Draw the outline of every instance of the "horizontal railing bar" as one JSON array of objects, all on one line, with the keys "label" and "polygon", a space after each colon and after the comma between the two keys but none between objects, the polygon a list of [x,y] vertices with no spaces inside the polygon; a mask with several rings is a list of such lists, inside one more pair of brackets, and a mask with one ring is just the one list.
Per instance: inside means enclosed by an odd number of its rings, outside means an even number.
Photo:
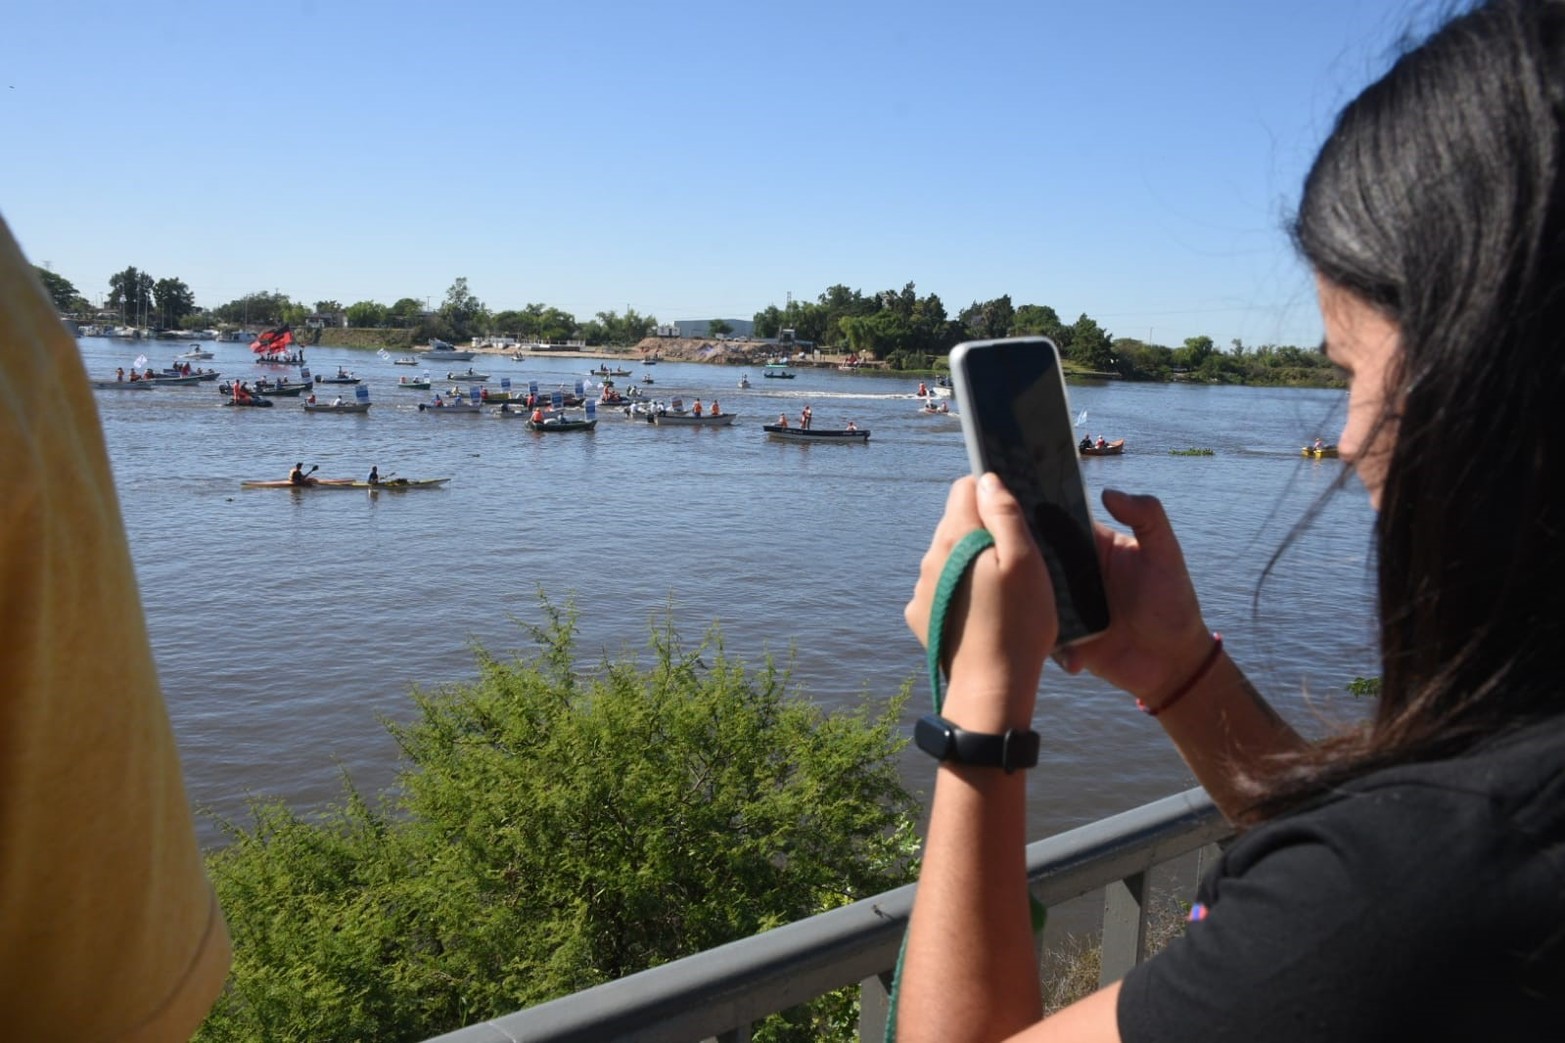
[{"label": "horizontal railing bar", "polygon": [[[917,885],[907,886],[536,1006],[446,1034],[426,1043],[598,1043],[609,1040],[680,1043],[713,1037],[894,967]],[[1222,839],[1232,831],[1203,791],[1195,788],[1028,845],[1028,883],[1045,904],[1057,904]]]}]

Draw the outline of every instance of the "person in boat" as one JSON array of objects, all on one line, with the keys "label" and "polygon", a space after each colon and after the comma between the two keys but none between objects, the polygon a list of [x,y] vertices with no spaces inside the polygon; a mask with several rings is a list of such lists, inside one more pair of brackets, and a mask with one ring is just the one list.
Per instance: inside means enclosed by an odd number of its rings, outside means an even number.
[{"label": "person in boat", "polygon": [[813,415],[811,407],[806,404],[803,408],[801,413],[800,428],[803,430],[809,430],[811,426]]},{"label": "person in boat", "polygon": [[311,485],[315,484],[315,480],[307,476],[303,469],[302,461],[295,464],[289,473],[288,480],[291,485],[300,486]]},{"label": "person in boat", "polygon": [[544,415],[541,408],[534,408],[530,417],[530,422],[536,425],[544,422]]},{"label": "person in boat", "polygon": [[339,395],[334,397],[333,401],[330,403],[333,408],[343,405],[344,399]]},{"label": "person in boat", "polygon": [[856,422],[851,419],[849,419],[846,423],[845,429],[849,431],[854,431],[858,430]]},{"label": "person in boat", "polygon": [[917,395],[920,397],[927,397],[928,393],[926,382],[920,382],[918,386]]},{"label": "person in boat", "polygon": [[1078,446],[1079,450],[1083,451],[1091,449],[1093,445],[1091,437],[1087,435],[1084,435]]},{"label": "person in boat", "polygon": [[1107,447],[1107,442],[1104,436],[1100,434],[1095,441],[1095,448],[1102,450]]},{"label": "person in boat", "polygon": [[316,404],[317,400],[316,396],[313,392],[306,397],[306,402],[309,404]]},{"label": "person in boat", "polygon": [[1312,447],[1314,451],[1319,452],[1324,448],[1324,443],[1323,438],[1317,437],[1314,441]]},{"label": "person in boat", "polygon": [[698,417],[702,416],[702,412],[703,408],[700,400],[696,399],[693,403],[691,410],[693,416]]},{"label": "person in boat", "polygon": [[125,372],[123,367],[118,367],[116,371],[116,380],[120,382],[125,382]]},{"label": "person in boat", "polygon": [[785,413],[780,413],[777,422],[777,426],[783,428],[789,427],[789,421]]},{"label": "person in boat", "polygon": [[437,408],[442,408],[446,405],[439,392],[434,396],[433,406]]},{"label": "person in boat", "polygon": [[709,412],[710,416],[716,417],[721,415],[721,409],[718,401],[714,399],[711,403]]},{"label": "person in boat", "polygon": [[[1099,526],[1096,543],[1108,582],[1108,630],[1059,652],[1049,569],[1037,553],[1019,503],[993,476],[955,482],[904,614],[915,636],[931,640],[930,606],[952,547],[978,527],[997,539],[970,574],[945,646],[953,651],[943,712],[951,725],[1035,749],[1034,711],[1053,716],[1061,687],[1042,671],[1054,651],[1066,671],[1088,670],[1142,702],[1237,833],[1203,879],[1187,923],[1170,944],[1116,982],[1044,1021],[1023,865],[1030,797],[1051,788],[1018,770],[1030,757],[938,766],[899,988],[899,1038],[1123,1041],[1464,1039],[1555,1040],[1565,1019],[1565,789],[1565,661],[1557,650],[1565,634],[1565,536],[1561,532],[1565,442],[1558,435],[1560,302],[1565,299],[1565,106],[1565,5],[1556,0],[1485,0],[1465,4],[1339,113],[1308,173],[1289,232],[1314,275],[1328,358],[1352,376],[1336,449],[1367,494],[1374,621],[1350,638],[1376,647],[1380,691],[1367,713],[1339,713],[1321,738],[1301,736],[1263,699],[1209,627],[1167,513],[1156,498],[1105,490],[1101,502],[1122,530]],[[1530,522],[1495,538],[1495,504],[1522,504]],[[1324,625],[1357,629],[1353,590]],[[1306,593],[1332,605],[1329,577],[1311,576]],[[1313,734],[1322,714],[1304,708]]]},{"label": "person in boat", "polygon": [[480,402],[486,402],[489,400],[489,392],[487,386],[480,387]]},{"label": "person in boat", "polygon": [[378,470],[378,465],[373,465],[367,479],[367,484],[374,486],[381,484],[381,479]]}]

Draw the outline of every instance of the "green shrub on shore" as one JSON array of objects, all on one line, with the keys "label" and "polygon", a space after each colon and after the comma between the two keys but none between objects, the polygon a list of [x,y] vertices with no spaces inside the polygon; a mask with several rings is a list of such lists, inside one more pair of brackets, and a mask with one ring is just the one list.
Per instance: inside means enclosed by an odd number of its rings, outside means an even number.
[{"label": "green shrub on shore", "polygon": [[[828,713],[787,693],[788,677],[769,661],[755,673],[726,657],[715,629],[697,649],[683,649],[670,624],[653,631],[650,668],[628,657],[578,669],[573,615],[544,604],[548,624],[531,629],[539,648],[530,656],[503,663],[479,649],[477,681],[413,694],[418,716],[406,725],[388,724],[407,760],[393,798],[371,803],[345,782],[345,800],[317,818],[305,819],[278,802],[254,802],[251,826],[226,825],[233,843],[209,856],[209,868],[234,937],[235,961],[230,983],[197,1038],[203,1040],[419,1040],[633,973],[899,886],[915,876],[917,805],[899,782],[894,756],[904,744],[897,716],[908,691],[873,710]],[[852,989],[758,1025],[754,1039],[780,1041],[850,1038]]]}]

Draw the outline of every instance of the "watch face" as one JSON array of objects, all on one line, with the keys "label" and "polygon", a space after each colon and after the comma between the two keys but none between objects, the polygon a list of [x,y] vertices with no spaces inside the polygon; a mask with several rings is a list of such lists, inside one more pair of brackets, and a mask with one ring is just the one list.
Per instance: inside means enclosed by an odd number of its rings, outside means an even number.
[{"label": "watch face", "polygon": [[918,721],[915,730],[915,742],[918,747],[938,760],[943,761],[951,757],[954,750],[955,735],[952,727],[943,719],[933,715],[926,715]]}]

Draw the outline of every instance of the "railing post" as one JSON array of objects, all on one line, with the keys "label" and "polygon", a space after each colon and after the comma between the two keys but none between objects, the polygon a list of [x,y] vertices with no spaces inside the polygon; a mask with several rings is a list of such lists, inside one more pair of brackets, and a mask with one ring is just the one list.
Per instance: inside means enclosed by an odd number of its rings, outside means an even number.
[{"label": "railing post", "polygon": [[894,972],[883,972],[860,981],[860,1012],[858,1034],[861,1043],[881,1043],[884,1039],[890,1012],[890,999]]},{"label": "railing post", "polygon": [[1145,899],[1146,872],[1142,871],[1106,885],[1102,936],[1099,987],[1104,986],[1119,980],[1144,957],[1147,926]]}]

